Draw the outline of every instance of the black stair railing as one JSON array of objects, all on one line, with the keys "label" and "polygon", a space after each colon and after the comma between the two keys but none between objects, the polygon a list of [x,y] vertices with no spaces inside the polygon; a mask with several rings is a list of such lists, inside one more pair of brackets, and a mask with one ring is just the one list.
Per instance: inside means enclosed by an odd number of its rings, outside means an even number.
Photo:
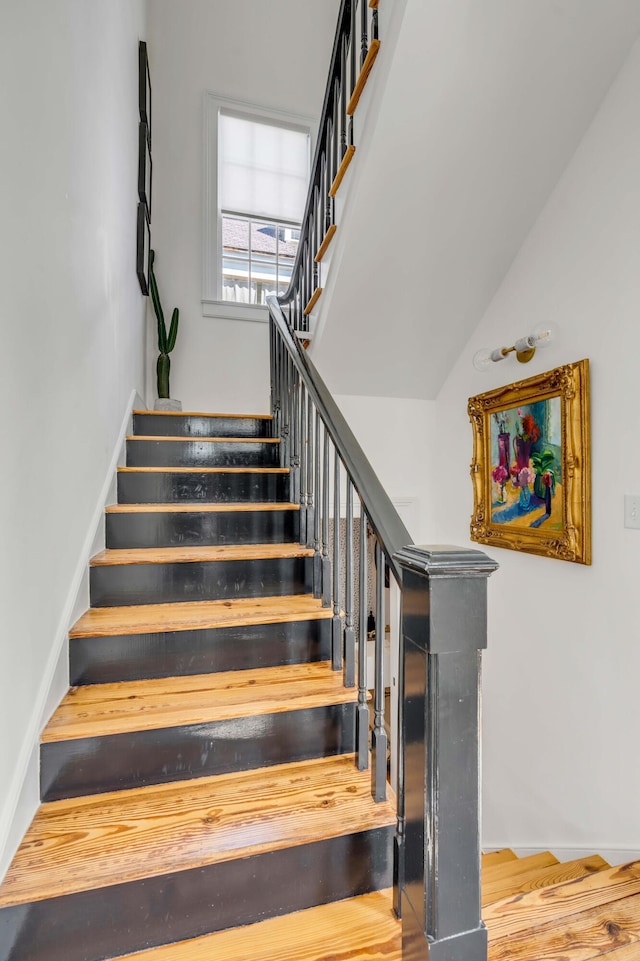
[{"label": "black stair railing", "polygon": [[354,137],[354,116],[359,99],[380,47],[378,20],[378,0],[342,0],[338,20],[312,168],[312,172],[296,258],[289,287],[281,302],[287,304],[287,314],[290,325],[301,331],[309,331],[309,315],[320,293],[320,263],[336,229],[335,196],[355,150]]},{"label": "black stair railing", "polygon": [[[396,913],[403,918],[403,958],[413,961],[483,961],[487,956],[487,939],[480,912],[480,698],[481,652],[486,646],[486,580],[498,566],[481,551],[442,546],[415,547],[405,526],[303,345],[309,330],[309,315],[319,295],[319,264],[336,228],[334,197],[354,149],[353,114],[379,46],[377,0],[342,0],[298,251],[289,288],[283,297],[268,296],[272,403],[275,435],[281,437],[281,465],[289,470],[291,498],[300,506],[300,541],[313,549],[313,590],[325,607],[332,608],[332,664],[343,673],[345,686],[358,688],[356,762],[360,770],[371,769],[371,794],[376,801],[386,798],[390,752],[397,800],[398,820],[394,852],[394,898]],[[385,669],[386,627],[397,634],[397,661]],[[387,691],[397,678],[397,722],[387,714]],[[390,594],[399,597],[397,623],[393,622]],[[373,646],[373,669],[368,665],[367,647]]]}]

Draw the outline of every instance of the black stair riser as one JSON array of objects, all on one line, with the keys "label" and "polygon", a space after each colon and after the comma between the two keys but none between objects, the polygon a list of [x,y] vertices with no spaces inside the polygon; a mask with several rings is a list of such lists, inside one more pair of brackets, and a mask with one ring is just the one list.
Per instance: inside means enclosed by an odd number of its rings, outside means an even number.
[{"label": "black stair riser", "polygon": [[123,503],[177,503],[202,501],[219,503],[232,502],[284,502],[289,500],[289,473],[268,473],[250,472],[246,473],[166,472],[125,472],[118,473],[118,502]]},{"label": "black stair riser", "polygon": [[182,467],[279,467],[279,444],[261,441],[229,442],[214,442],[195,439],[186,439],[182,441],[159,440],[127,440],[127,466],[135,467],[152,466]]},{"label": "black stair riser", "polygon": [[322,757],[351,753],[355,750],[355,703],[340,704],[175,727],[42,744],[40,749],[41,765],[41,800],[51,801],[252,769]]},{"label": "black stair riser", "polygon": [[296,846],[221,863],[8,908],[0,909],[0,957],[5,961],[98,961],[162,944],[184,940],[220,930],[379,890],[392,886],[392,826]]},{"label": "black stair riser", "polygon": [[92,607],[103,607],[264,596],[279,596],[312,592],[312,558],[307,557],[199,562],[115,565],[92,567],[90,571],[90,599]]},{"label": "black stair riser", "polygon": [[207,417],[188,415],[158,415],[142,413],[134,415],[133,424],[134,434],[145,436],[226,437],[270,437],[272,429],[272,420],[268,418],[237,417]]},{"label": "black stair riser", "polygon": [[106,547],[112,549],[164,547],[297,542],[299,538],[299,510],[258,511],[200,512],[196,509],[187,513],[154,512],[136,513],[106,513]]},{"label": "black stair riser", "polygon": [[198,630],[125,635],[106,637],[70,638],[70,684],[79,685],[232,671],[329,660],[331,653],[331,621],[327,619],[310,620]]}]

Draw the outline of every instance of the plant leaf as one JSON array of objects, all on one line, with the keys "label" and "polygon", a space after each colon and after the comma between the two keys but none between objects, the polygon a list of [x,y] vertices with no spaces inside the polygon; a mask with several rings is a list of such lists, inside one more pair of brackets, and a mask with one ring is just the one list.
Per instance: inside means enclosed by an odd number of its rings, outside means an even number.
[{"label": "plant leaf", "polygon": [[176,306],[173,311],[167,343],[167,352],[171,352],[175,345],[178,330],[179,320],[179,310]]}]

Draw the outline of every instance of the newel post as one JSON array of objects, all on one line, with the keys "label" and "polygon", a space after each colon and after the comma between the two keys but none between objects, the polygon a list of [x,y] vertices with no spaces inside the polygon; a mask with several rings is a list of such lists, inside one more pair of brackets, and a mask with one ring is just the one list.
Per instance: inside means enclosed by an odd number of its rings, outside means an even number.
[{"label": "newel post", "polygon": [[481,919],[480,778],[479,756],[481,651],[487,646],[487,577],[499,566],[482,552],[441,545],[403,548],[395,557],[402,570],[402,617],[399,688],[402,741],[399,771],[398,834],[396,849],[396,910],[403,920],[403,961],[487,961],[487,934]]}]

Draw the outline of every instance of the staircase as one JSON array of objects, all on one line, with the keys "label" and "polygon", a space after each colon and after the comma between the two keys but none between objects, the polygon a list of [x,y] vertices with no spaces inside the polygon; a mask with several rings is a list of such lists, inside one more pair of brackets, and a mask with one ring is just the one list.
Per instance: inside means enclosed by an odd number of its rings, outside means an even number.
[{"label": "staircase", "polygon": [[[357,688],[347,689],[329,662],[332,614],[311,592],[313,551],[299,544],[299,505],[289,502],[289,471],[279,468],[279,439],[270,436],[272,418],[134,413],[134,433],[127,441],[127,465],[118,472],[118,504],[106,509],[106,549],[92,559],[90,575],[91,607],[70,632],[70,690],[41,735],[41,806],[0,888],[0,958],[12,961],[98,961],[271,918],[275,930],[285,922],[285,940],[299,940],[280,915],[307,909],[345,912],[345,906],[316,907],[390,888],[395,811],[393,802],[373,803],[369,771],[358,771],[354,759]],[[189,945],[158,956],[191,957]],[[241,929],[246,958],[260,956],[246,947],[247,929]]]}]

